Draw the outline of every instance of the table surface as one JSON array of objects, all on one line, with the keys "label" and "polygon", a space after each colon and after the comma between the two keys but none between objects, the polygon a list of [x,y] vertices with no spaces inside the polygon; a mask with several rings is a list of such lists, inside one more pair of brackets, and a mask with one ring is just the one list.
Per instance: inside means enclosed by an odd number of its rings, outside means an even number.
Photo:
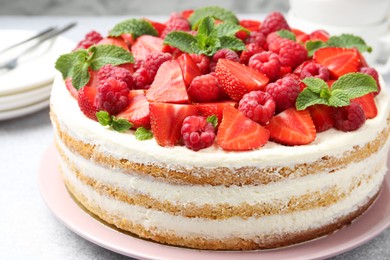
[{"label": "table surface", "polygon": [[[80,237],[68,229],[58,221],[46,206],[39,192],[37,182],[38,168],[43,154],[53,141],[53,133],[49,118],[49,110],[47,108],[36,113],[22,117],[4,121],[0,121],[0,203],[1,207],[0,222],[0,259],[125,259],[127,258],[98,246]],[[93,29],[105,34],[113,25],[127,17],[30,17],[0,16],[0,29],[29,29],[39,30],[51,25],[63,25],[71,21],[77,21],[79,26],[63,35],[77,42],[86,33]],[[369,242],[353,250],[332,258],[337,260],[354,259],[390,259],[390,228]],[[384,78],[388,85],[390,85],[390,76],[388,73]],[[163,17],[153,17],[158,20]]]}]

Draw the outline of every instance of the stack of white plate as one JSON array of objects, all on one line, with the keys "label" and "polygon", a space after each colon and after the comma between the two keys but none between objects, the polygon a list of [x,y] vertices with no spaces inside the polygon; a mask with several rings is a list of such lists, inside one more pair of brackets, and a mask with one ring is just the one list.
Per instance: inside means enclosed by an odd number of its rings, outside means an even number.
[{"label": "stack of white plate", "polygon": [[[43,43],[32,51],[24,55],[19,59],[17,67],[11,70],[0,69],[0,120],[5,120],[33,113],[47,107],[49,103],[49,98],[54,77],[57,73],[54,67],[56,59],[62,54],[67,53],[73,49],[75,44],[66,38],[60,36],[56,38]],[[37,33],[33,31],[9,30],[0,30],[1,39],[0,44],[0,50],[29,37]],[[4,58],[10,53],[1,53],[0,59]]]}]

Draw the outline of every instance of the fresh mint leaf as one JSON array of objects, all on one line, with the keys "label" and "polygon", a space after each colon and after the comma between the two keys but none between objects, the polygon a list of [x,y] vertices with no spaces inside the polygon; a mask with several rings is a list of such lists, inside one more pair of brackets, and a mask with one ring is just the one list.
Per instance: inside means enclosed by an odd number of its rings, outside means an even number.
[{"label": "fresh mint leaf", "polygon": [[143,127],[138,127],[135,132],[136,133],[134,133],[137,140],[148,140],[153,138],[153,133],[149,130]]},{"label": "fresh mint leaf", "polygon": [[308,52],[308,56],[311,57],[312,57],[315,51],[319,49],[327,46],[328,45],[324,42],[322,41],[317,40],[319,41],[307,41],[305,45],[306,48]]},{"label": "fresh mint leaf", "polygon": [[191,53],[197,53],[197,39],[192,35],[188,33],[177,31],[175,31],[170,33],[166,36],[164,40],[164,44],[172,46],[177,48],[184,52]]},{"label": "fresh mint leaf", "polygon": [[218,117],[216,115],[212,115],[212,116],[207,117],[206,121],[210,123],[215,127],[217,127],[218,123]]},{"label": "fresh mint leaf", "polygon": [[240,39],[230,36],[223,36],[219,38],[220,42],[221,49],[230,49],[234,51],[241,51],[246,49],[245,45]]},{"label": "fresh mint leaf", "polygon": [[209,56],[210,56],[214,55],[217,50],[221,49],[221,45],[220,40],[216,37],[209,37],[204,35],[198,34],[196,37],[197,40],[196,45],[192,46],[195,47],[192,49],[198,49],[197,54],[203,54]]},{"label": "fresh mint leaf", "polygon": [[147,35],[158,36],[158,33],[151,23],[143,19],[129,19],[124,21],[123,21],[115,25],[111,31],[109,32],[109,36],[120,36],[123,34],[131,34],[134,40],[140,36],[143,35]]},{"label": "fresh mint leaf", "polygon": [[101,45],[91,46],[88,50],[92,55],[89,60],[90,65],[92,70],[97,70],[107,64],[118,65],[126,63],[134,63],[134,59],[131,53],[121,47],[114,45],[107,45],[103,44]]},{"label": "fresh mint leaf", "polygon": [[97,117],[99,123],[103,126],[108,126],[112,124],[112,118],[109,114],[108,112],[104,111],[100,111],[96,113],[96,117]]},{"label": "fresh mint leaf", "polygon": [[79,50],[71,52],[71,53],[61,55],[57,60],[55,64],[55,68],[59,71],[60,71],[64,80],[67,78],[72,77],[74,64],[75,64],[86,61],[89,55],[86,49],[79,49]]},{"label": "fresh mint leaf", "polygon": [[275,33],[280,36],[282,38],[288,39],[294,41],[296,41],[296,37],[295,34],[290,31],[286,30],[280,30]]},{"label": "fresh mint leaf", "polygon": [[212,17],[208,16],[201,19],[197,32],[198,32],[197,36],[201,35],[203,37],[214,37],[214,39],[217,35],[215,34],[217,33],[214,29],[214,20]]},{"label": "fresh mint leaf", "polygon": [[342,90],[338,89],[336,90],[332,90],[328,101],[330,106],[337,107],[347,106],[350,104],[350,100],[348,97]]},{"label": "fresh mint leaf", "polygon": [[198,26],[200,21],[204,18],[208,16],[212,17],[215,19],[220,20],[225,22],[229,22],[235,24],[239,24],[239,20],[238,19],[233,12],[230,11],[226,9],[216,6],[207,6],[209,7],[205,7],[197,9],[196,9],[188,19],[192,27],[192,29],[196,30]]},{"label": "fresh mint leaf", "polygon": [[85,86],[89,81],[90,80],[90,76],[88,68],[89,68],[89,64],[86,62],[83,63],[79,62],[73,65],[72,78],[72,85],[78,90]]},{"label": "fresh mint leaf", "polygon": [[305,89],[301,91],[297,98],[296,103],[296,109],[299,110],[303,110],[310,106],[318,104],[330,105],[327,99],[325,98],[321,98],[319,94],[317,93],[312,92],[309,88],[305,88]]},{"label": "fresh mint leaf", "polygon": [[360,73],[348,73],[348,74],[341,76],[338,80],[333,83],[332,88],[332,92],[336,90],[340,90],[350,99],[360,97],[368,93],[377,91],[378,89],[376,82],[372,76],[366,74]]},{"label": "fresh mint leaf", "polygon": [[340,47],[351,48],[356,47],[361,53],[366,52],[366,51],[370,53],[372,50],[372,48],[366,44],[364,40],[361,37],[350,34],[342,34],[338,36],[331,36],[327,42],[327,46],[336,47]]},{"label": "fresh mint leaf", "polygon": [[216,25],[217,37],[228,36],[235,36],[235,35],[237,32],[242,30],[248,33],[249,35],[250,31],[239,25],[233,23],[227,22],[226,22]]},{"label": "fresh mint leaf", "polygon": [[328,86],[326,82],[325,82],[321,79],[313,77],[308,77],[302,80],[301,80],[307,87],[309,90],[317,94],[320,94],[323,89],[328,89]]},{"label": "fresh mint leaf", "polygon": [[133,125],[132,123],[131,123],[127,120],[123,118],[117,118],[113,117],[112,123],[111,125],[114,130],[118,132],[124,132],[130,129]]}]

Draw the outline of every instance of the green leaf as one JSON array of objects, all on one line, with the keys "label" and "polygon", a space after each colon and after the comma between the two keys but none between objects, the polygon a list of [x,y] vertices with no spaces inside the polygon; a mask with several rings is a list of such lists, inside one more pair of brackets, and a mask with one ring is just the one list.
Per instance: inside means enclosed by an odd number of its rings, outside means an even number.
[{"label": "green leaf", "polygon": [[153,138],[153,133],[149,130],[143,127],[138,127],[135,132],[136,133],[134,133],[137,140],[148,140]]},{"label": "green leaf", "polygon": [[134,59],[131,53],[121,47],[114,45],[102,44],[104,45],[100,45],[89,47],[88,51],[92,53],[92,55],[89,61],[91,66],[92,70],[97,70],[107,64],[118,65],[126,63],[134,63]]},{"label": "green leaf", "polygon": [[109,32],[109,36],[119,36],[123,34],[131,34],[134,40],[140,36],[143,35],[147,35],[158,36],[158,32],[156,30],[151,24],[151,23],[143,19],[129,19],[124,21],[123,21],[115,25],[111,31]]},{"label": "green leaf", "polygon": [[322,41],[318,41],[320,40],[316,41],[307,41],[305,45],[306,48],[308,52],[308,56],[311,57],[312,57],[315,51],[319,49],[327,46],[327,44]]},{"label": "green leaf", "polygon": [[329,105],[334,107],[338,107],[347,106],[350,104],[350,100],[348,96],[342,90],[338,89],[331,91],[331,95],[329,99]]},{"label": "green leaf", "polygon": [[112,124],[112,118],[109,114],[108,112],[104,111],[100,111],[96,113],[96,117],[97,117],[99,123],[103,126],[108,126]]},{"label": "green leaf", "polygon": [[235,36],[235,35],[237,32],[242,30],[247,32],[249,35],[250,31],[239,25],[233,23],[227,22],[223,22],[225,23],[218,24],[216,27],[217,35],[218,37],[227,36]]},{"label": "green leaf", "polygon": [[218,123],[218,117],[216,115],[212,115],[212,116],[207,117],[206,121],[210,123],[215,127],[217,127]]},{"label": "green leaf", "polygon": [[296,109],[299,110],[303,110],[310,106],[318,104],[330,105],[327,99],[323,98],[322,99],[318,93],[316,93],[312,92],[309,88],[306,88],[302,91],[301,91],[297,98],[296,103]]},{"label": "green leaf", "polygon": [[196,38],[192,35],[187,33],[178,31],[175,31],[170,33],[166,36],[164,40],[164,44],[172,46],[177,48],[184,52],[191,53],[197,53],[194,46],[197,46],[197,42]]},{"label": "green leaf", "polygon": [[72,85],[78,90],[85,86],[89,81],[90,80],[90,76],[88,68],[89,68],[89,64],[87,62],[81,63],[83,62],[80,62],[74,65],[73,64],[72,79]]},{"label": "green leaf", "polygon": [[312,77],[308,77],[302,80],[301,80],[307,87],[309,89],[313,92],[318,94],[322,93],[321,92],[324,88],[328,89],[328,87],[327,83],[323,80],[318,78]]},{"label": "green leaf", "polygon": [[61,55],[56,61],[55,66],[56,69],[61,72],[63,79],[67,78],[72,77],[74,65],[82,61],[85,61],[89,55],[87,51],[83,49],[79,49],[79,50],[71,52],[71,53]]},{"label": "green leaf", "polygon": [[296,41],[296,37],[295,34],[288,30],[280,30],[275,33],[280,36],[282,38],[288,39],[294,41]]},{"label": "green leaf", "polygon": [[239,39],[235,37],[229,36],[223,36],[219,38],[220,42],[221,49],[230,49],[234,51],[241,51],[246,49],[245,44]]},{"label": "green leaf", "polygon": [[336,47],[340,47],[351,48],[355,47],[362,53],[366,51],[370,53],[372,50],[372,48],[366,44],[364,40],[361,37],[350,34],[342,34],[342,35],[330,37],[328,41],[327,42],[327,46]]},{"label": "green leaf", "polygon": [[343,92],[349,99],[360,97],[368,93],[377,91],[378,89],[376,82],[372,76],[366,74],[360,73],[349,73],[342,76],[336,81],[332,84],[332,92],[331,90],[332,96],[334,91],[339,90]]},{"label": "green leaf", "polygon": [[212,17],[208,16],[202,19],[201,20],[198,27],[198,36],[207,37],[216,37],[215,33],[217,32],[215,31],[214,30],[214,20]]},{"label": "green leaf", "polygon": [[130,129],[133,125],[132,123],[131,123],[127,120],[123,118],[116,119],[118,118],[113,117],[112,123],[111,125],[114,130],[120,132],[124,132]]},{"label": "green leaf", "polygon": [[193,50],[197,49],[197,54],[204,54],[208,56],[212,56],[213,55],[220,49],[221,49],[221,45],[220,40],[216,37],[209,37],[201,35],[197,35],[196,37],[197,41],[196,44],[193,45]]},{"label": "green leaf", "polygon": [[221,7],[215,6],[207,6],[209,7],[205,7],[197,9],[196,9],[188,19],[191,25],[194,30],[196,29],[200,20],[204,18],[205,17],[210,16],[218,20],[224,21],[225,22],[229,22],[234,24],[238,24],[240,22],[239,21],[233,12],[230,11]]}]

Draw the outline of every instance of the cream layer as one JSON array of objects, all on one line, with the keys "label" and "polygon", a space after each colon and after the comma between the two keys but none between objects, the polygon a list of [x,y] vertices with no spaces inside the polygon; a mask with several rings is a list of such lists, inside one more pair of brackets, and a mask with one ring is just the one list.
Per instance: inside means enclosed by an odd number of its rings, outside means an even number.
[{"label": "cream layer", "polygon": [[359,130],[352,132],[343,132],[332,129],[318,134],[315,141],[308,145],[289,147],[270,142],[260,149],[246,152],[227,152],[215,146],[196,152],[181,146],[170,148],[160,147],[154,140],[140,141],[136,140],[132,132],[126,133],[118,133],[101,126],[96,122],[85,117],[80,110],[75,99],[71,97],[65,86],[64,82],[59,75],[54,82],[51,99],[51,107],[58,119],[61,129],[73,137],[83,142],[93,144],[98,151],[118,159],[126,159],[132,162],[167,167],[172,170],[191,169],[195,167],[201,167],[208,169],[224,167],[233,169],[252,166],[261,168],[282,166],[287,167],[302,163],[311,163],[325,156],[331,156],[340,157],[355,146],[362,146],[371,141],[386,127],[390,107],[388,95],[384,82],[382,82],[382,91],[376,98],[379,113],[376,118],[368,120]]}]

